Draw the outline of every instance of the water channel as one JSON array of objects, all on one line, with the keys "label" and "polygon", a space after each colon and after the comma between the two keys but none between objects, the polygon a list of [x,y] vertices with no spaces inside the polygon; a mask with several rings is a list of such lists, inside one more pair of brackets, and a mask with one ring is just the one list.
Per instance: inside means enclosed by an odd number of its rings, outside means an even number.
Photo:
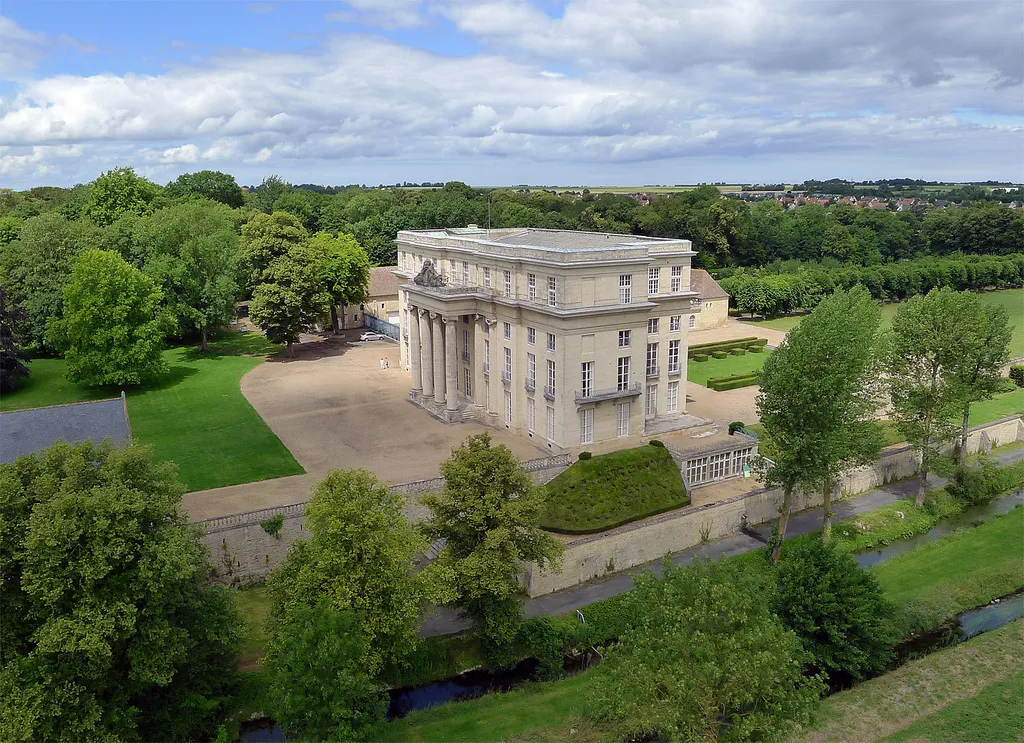
[{"label": "water channel", "polygon": [[[444,680],[416,687],[408,687],[389,690],[390,701],[387,716],[389,720],[403,717],[413,710],[426,709],[453,701],[462,701],[480,697],[490,693],[509,691],[533,679],[537,663],[535,659],[527,659],[514,668],[494,671],[472,670]],[[1024,594],[1017,594],[962,613],[942,627],[903,643],[897,650],[897,666],[909,659],[927,654],[1005,625],[1024,616]],[[925,543],[939,539],[955,530],[978,525],[996,516],[1007,513],[1024,501],[1024,491],[1017,491],[1011,494],[977,506],[970,507],[957,516],[946,520],[932,528],[929,532],[856,555],[862,567],[870,567],[898,555],[909,552]],[[268,718],[243,723],[240,743],[278,743],[286,740],[282,730]],[[567,672],[577,672],[584,669],[585,665],[567,659]]]}]

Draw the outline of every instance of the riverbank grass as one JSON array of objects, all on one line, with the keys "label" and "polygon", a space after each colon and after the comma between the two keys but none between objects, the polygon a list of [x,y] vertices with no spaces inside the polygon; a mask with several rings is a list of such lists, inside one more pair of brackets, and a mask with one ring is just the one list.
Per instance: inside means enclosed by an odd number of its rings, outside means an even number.
[{"label": "riverbank grass", "polygon": [[597,456],[576,462],[546,485],[547,504],[541,520],[542,528],[562,533],[580,534],[600,531],[662,512],[687,505],[689,501],[679,470],[666,448],[648,445]]}]

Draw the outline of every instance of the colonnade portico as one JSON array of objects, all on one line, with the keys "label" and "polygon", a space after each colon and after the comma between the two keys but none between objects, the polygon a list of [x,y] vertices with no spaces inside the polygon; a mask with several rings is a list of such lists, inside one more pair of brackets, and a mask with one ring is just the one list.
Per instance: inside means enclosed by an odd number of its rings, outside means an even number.
[{"label": "colonnade portico", "polygon": [[[458,419],[460,406],[459,326],[461,315],[451,316],[409,304],[409,367],[412,378],[411,398],[444,419]],[[471,336],[476,357],[472,375],[472,390],[462,389],[461,399],[472,404],[478,397],[482,402],[485,391],[484,367],[482,357],[484,342],[483,318],[477,315],[471,315],[474,327]]]}]

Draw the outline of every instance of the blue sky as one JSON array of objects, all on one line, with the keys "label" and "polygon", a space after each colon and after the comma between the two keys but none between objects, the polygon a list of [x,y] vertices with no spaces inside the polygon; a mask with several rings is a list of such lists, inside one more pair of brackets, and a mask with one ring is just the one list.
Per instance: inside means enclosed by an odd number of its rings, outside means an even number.
[{"label": "blue sky", "polygon": [[479,186],[526,183],[555,185],[783,181],[833,177],[1021,180],[1024,161],[1024,71],[1019,51],[1024,5],[1018,2],[860,3],[734,0],[548,0],[285,2],[61,2],[4,0],[0,18],[0,187],[81,183],[110,168],[127,164],[161,183],[193,169],[222,169],[251,184],[274,172],[294,182],[364,183],[460,179]]}]

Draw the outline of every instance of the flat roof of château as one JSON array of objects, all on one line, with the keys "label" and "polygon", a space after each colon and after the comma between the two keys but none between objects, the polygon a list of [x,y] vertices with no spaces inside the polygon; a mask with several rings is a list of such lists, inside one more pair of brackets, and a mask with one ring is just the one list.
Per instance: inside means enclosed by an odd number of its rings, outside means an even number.
[{"label": "flat roof of ch\u00e2teau", "polygon": [[404,230],[399,233],[399,238],[414,241],[419,237],[446,241],[450,240],[457,244],[469,242],[481,245],[516,247],[563,253],[570,252],[613,250],[620,249],[653,248],[660,250],[692,251],[692,242],[683,239],[651,237],[624,234],[533,228],[501,228],[491,229],[468,227],[425,230]]}]

